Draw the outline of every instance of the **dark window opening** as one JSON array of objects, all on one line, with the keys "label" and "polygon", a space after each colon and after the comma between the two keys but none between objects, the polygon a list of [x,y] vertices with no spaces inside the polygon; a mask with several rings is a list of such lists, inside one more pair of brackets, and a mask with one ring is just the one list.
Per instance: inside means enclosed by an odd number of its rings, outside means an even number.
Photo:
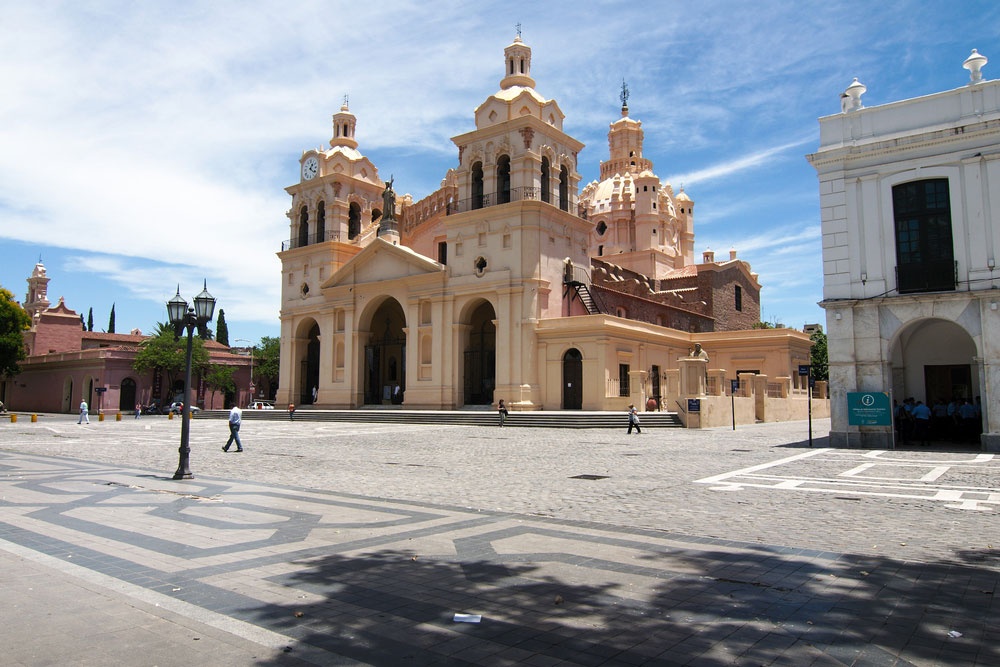
[{"label": "dark window opening", "polygon": [[479,209],[484,207],[484,177],[482,163],[477,161],[472,168],[472,181],[471,185],[472,205],[472,209]]},{"label": "dark window opening", "polygon": [[897,269],[897,289],[900,293],[955,290],[955,266],[951,222],[949,186],[947,179],[927,179],[893,186],[893,210],[895,230]]},{"label": "dark window opening", "polygon": [[447,242],[438,242],[438,262],[442,264],[447,264]]},{"label": "dark window opening", "polygon": [[316,241],[321,242],[325,241],[325,202],[322,201],[318,203],[316,229]]},{"label": "dark window opening", "polygon": [[299,247],[308,245],[309,241],[309,221],[308,210],[304,205],[300,212],[300,218],[298,240]]},{"label": "dark window opening", "polygon": [[559,208],[564,211],[569,211],[569,178],[568,169],[563,165],[560,170],[559,195]]},{"label": "dark window opening", "polygon": [[354,239],[359,235],[361,230],[361,210],[359,204],[352,202],[349,208],[348,231],[348,239]]},{"label": "dark window opening", "polygon": [[551,199],[550,184],[550,164],[547,157],[542,157],[541,166],[541,177],[540,181],[541,189],[541,201],[549,204]]},{"label": "dark window opening", "polygon": [[629,374],[630,366],[627,364],[619,364],[619,396],[626,397],[630,395]]},{"label": "dark window opening", "polygon": [[510,202],[510,159],[508,155],[503,155],[498,158],[496,171],[497,183],[497,202],[501,204]]},{"label": "dark window opening", "polygon": [[741,286],[735,286],[735,309],[740,312],[742,312],[742,290]]}]

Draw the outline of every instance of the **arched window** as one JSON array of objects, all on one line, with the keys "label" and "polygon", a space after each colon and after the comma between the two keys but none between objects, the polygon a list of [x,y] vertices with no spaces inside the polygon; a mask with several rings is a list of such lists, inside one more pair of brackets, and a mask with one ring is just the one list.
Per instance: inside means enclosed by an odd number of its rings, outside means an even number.
[{"label": "arched window", "polygon": [[900,293],[911,292],[923,292],[955,289],[955,268],[948,178],[917,181],[895,185],[892,190],[897,266],[897,289]]},{"label": "arched window", "polygon": [[317,208],[316,235],[316,241],[321,242],[325,241],[325,202],[319,201]]},{"label": "arched window", "polygon": [[297,247],[305,246],[309,244],[309,219],[307,206],[303,206],[300,211],[300,217],[298,239]]},{"label": "arched window", "polygon": [[541,201],[549,204],[551,200],[550,169],[551,171],[550,163],[547,157],[542,157],[541,166],[541,177],[540,181],[541,185]]},{"label": "arched window", "polygon": [[348,232],[348,238],[352,240],[358,236],[361,230],[361,210],[359,204],[355,202],[351,202],[349,209]]},{"label": "arched window", "polygon": [[496,175],[497,179],[497,203],[500,204],[510,202],[510,159],[508,155],[503,155],[498,158],[497,163]]},{"label": "arched window", "polygon": [[569,176],[567,166],[562,166],[560,170],[559,195],[559,208],[564,211],[569,211]]},{"label": "arched window", "polygon": [[484,179],[482,163],[477,161],[472,168],[472,181],[471,185],[472,209],[481,209],[484,205]]}]

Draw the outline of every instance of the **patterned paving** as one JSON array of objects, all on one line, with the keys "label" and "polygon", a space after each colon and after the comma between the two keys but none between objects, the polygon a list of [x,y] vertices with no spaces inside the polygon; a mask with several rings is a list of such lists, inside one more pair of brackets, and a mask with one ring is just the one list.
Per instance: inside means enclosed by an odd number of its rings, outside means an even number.
[{"label": "patterned paving", "polygon": [[[433,665],[758,665],[1000,665],[994,596],[999,590],[996,563],[921,563],[570,520],[562,520],[434,503],[398,500],[201,475],[189,482],[173,482],[166,473],[0,450],[0,549],[26,557],[59,562],[122,584],[122,590],[173,611],[195,610],[220,628],[228,621],[262,632],[271,646],[286,644],[286,656],[314,664]],[[966,509],[996,511],[996,492],[977,487],[981,466],[996,470],[996,461],[971,455],[915,462],[898,455],[817,450],[698,480],[715,488],[751,493],[762,487],[794,493],[873,493],[928,497]],[[455,622],[456,614],[481,615],[480,623]],[[935,495],[948,490],[962,494],[950,500]],[[266,658],[255,664],[279,664],[283,658]]]}]

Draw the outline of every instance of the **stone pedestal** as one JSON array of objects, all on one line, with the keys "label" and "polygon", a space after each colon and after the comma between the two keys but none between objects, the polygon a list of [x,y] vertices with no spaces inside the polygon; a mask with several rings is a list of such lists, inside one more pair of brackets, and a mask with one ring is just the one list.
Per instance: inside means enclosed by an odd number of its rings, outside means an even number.
[{"label": "stone pedestal", "polygon": [[680,375],[680,396],[684,398],[705,396],[707,392],[707,370],[708,360],[703,358],[686,357],[678,360]]}]

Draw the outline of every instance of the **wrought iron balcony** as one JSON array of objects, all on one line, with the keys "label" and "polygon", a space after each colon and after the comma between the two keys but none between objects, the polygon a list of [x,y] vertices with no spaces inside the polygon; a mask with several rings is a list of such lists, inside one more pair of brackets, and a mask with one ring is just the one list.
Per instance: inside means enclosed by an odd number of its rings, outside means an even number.
[{"label": "wrought iron balcony", "polygon": [[900,265],[896,266],[896,274],[897,290],[900,294],[942,291],[952,291],[956,289],[958,281],[958,264],[952,260],[940,260]]}]

